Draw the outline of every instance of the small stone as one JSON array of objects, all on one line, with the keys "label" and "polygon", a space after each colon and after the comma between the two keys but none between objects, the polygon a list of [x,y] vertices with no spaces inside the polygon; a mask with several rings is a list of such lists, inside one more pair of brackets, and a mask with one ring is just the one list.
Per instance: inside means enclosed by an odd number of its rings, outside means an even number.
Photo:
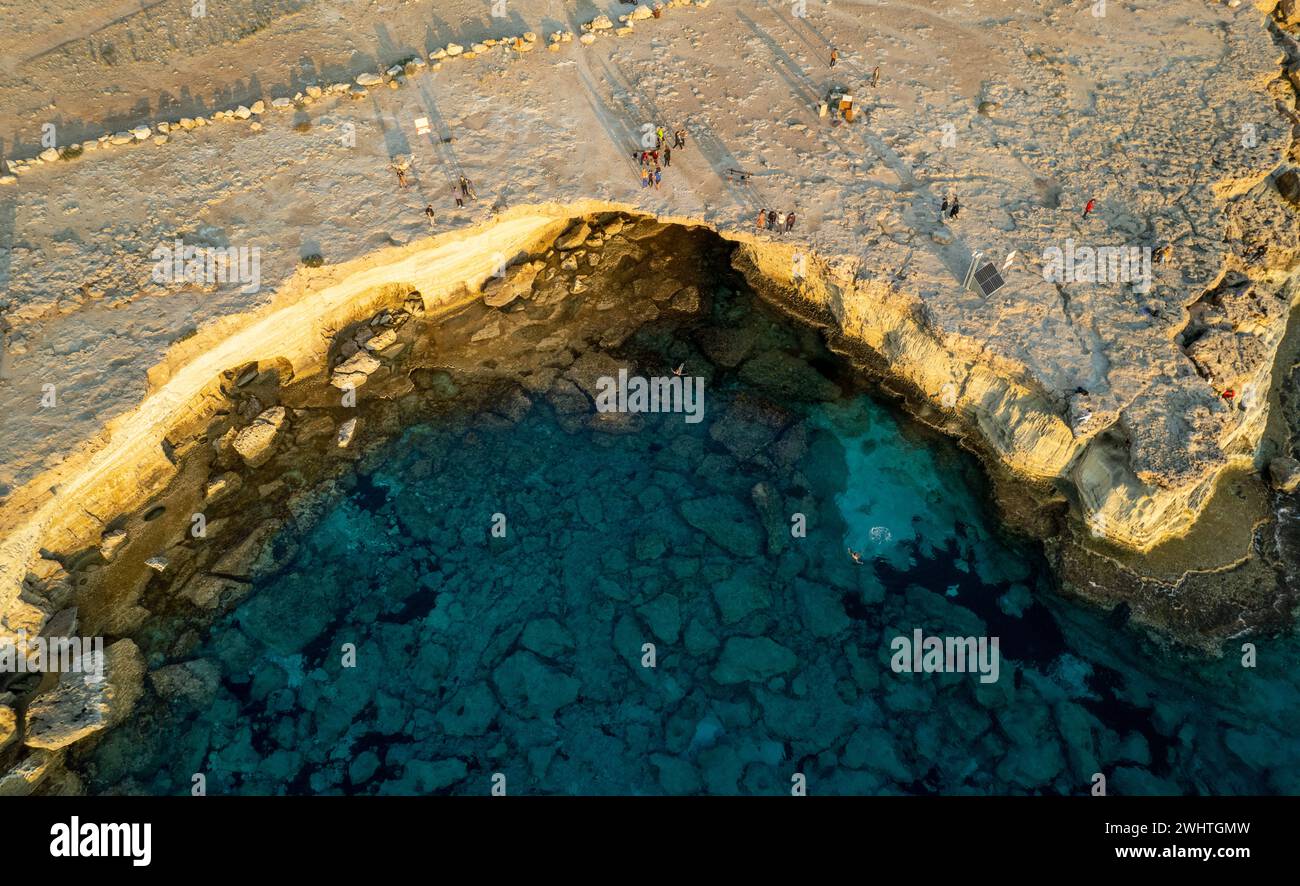
[{"label": "small stone", "polygon": [[454,43],[449,43],[445,50],[445,55],[448,57],[454,57],[463,54],[464,48],[462,45]]},{"label": "small stone", "polygon": [[162,556],[156,556],[150,558],[145,561],[145,565],[154,570],[161,573],[166,570],[169,564],[167,559]]},{"label": "small stone", "polygon": [[358,418],[351,418],[344,422],[340,427],[336,436],[336,443],[338,448],[347,448],[354,438],[357,426]]},{"label": "small stone", "polygon": [[251,109],[243,105],[239,105],[233,113],[234,117],[243,120],[249,119],[252,115]]}]

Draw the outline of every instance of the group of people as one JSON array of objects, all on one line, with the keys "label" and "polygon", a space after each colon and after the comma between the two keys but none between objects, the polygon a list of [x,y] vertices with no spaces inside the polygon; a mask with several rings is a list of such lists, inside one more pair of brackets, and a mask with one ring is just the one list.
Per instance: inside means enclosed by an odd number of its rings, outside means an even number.
[{"label": "group of people", "polygon": [[[777,212],[771,209],[760,209],[756,221],[758,229],[765,229],[781,233],[780,218]],[[792,231],[796,221],[795,213],[791,210],[784,218],[784,232]]]},{"label": "group of people", "polygon": [[[472,182],[465,175],[460,174],[457,183],[452,185],[452,193],[458,208],[464,208],[466,199],[477,199],[477,194]],[[431,225],[435,224],[436,217],[434,207],[430,204],[425,207],[424,212]]]},{"label": "group of people", "polygon": [[940,211],[940,220],[943,221],[948,218],[955,219],[958,215],[960,208],[959,198],[954,195],[950,200],[946,195],[942,201]]},{"label": "group of people", "polygon": [[642,188],[653,187],[657,190],[661,185],[664,169],[670,167],[673,149],[683,149],[686,144],[686,130],[680,128],[672,133],[673,143],[668,145],[666,130],[661,126],[655,129],[655,148],[645,148],[633,152],[632,156],[639,161]]}]

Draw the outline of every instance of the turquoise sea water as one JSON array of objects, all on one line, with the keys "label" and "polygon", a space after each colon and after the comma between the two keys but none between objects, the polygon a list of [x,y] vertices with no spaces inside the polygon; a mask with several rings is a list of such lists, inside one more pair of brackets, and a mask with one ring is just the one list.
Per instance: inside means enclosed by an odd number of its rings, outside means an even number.
[{"label": "turquoise sea water", "polygon": [[[1300,658],[1295,640],[1260,641],[1259,667],[1173,656],[1094,611],[1056,598],[1036,545],[1000,532],[976,461],[856,386],[816,339],[747,296],[721,294],[701,323],[647,325],[620,353],[633,371],[656,375],[686,340],[713,354],[718,337],[745,338],[740,359],[687,368],[707,377],[704,422],[691,425],[675,414],[643,416],[613,430],[579,427],[543,397],[508,415],[476,409],[410,428],[367,463],[305,537],[281,540],[297,548],[290,564],[218,621],[196,656],[191,689],[162,701],[151,691],[139,716],[107,736],[83,767],[90,789],[187,794],[195,772],[206,775],[208,793],[486,793],[502,783],[508,793],[784,794],[801,774],[809,793],[1088,793],[1101,772],[1110,794],[1300,792]],[[890,643],[919,629],[931,636],[998,637],[1001,658],[996,683],[972,673],[895,673]]]}]

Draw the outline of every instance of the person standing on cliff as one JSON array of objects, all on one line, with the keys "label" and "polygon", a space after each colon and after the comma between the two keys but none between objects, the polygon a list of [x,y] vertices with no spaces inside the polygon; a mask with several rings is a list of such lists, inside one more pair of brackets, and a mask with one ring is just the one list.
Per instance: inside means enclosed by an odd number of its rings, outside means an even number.
[{"label": "person standing on cliff", "polygon": [[945,222],[950,203],[946,195],[941,202],[940,221]]},{"label": "person standing on cliff", "polygon": [[878,64],[873,71],[871,85],[873,88],[877,88],[879,83],[881,70]]},{"label": "person standing on cliff", "polygon": [[662,177],[660,168],[656,167],[653,177],[654,179],[654,186],[657,191],[660,187]]},{"label": "person standing on cliff", "polygon": [[757,218],[756,223],[758,229],[762,230],[765,224],[767,214],[765,210],[760,208]]},{"label": "person standing on cliff", "polygon": [[794,229],[796,218],[794,211],[790,211],[785,218],[786,225],[785,229],[787,233]]},{"label": "person standing on cliff", "polygon": [[671,167],[671,156],[672,150],[671,146],[665,145],[663,149],[664,167]]},{"label": "person standing on cliff", "polygon": [[767,226],[769,230],[777,230],[777,222],[778,216],[776,210],[769,210],[767,216]]},{"label": "person standing on cliff", "polygon": [[686,130],[680,127],[675,133],[675,142],[674,146],[678,148],[684,148],[686,144]]},{"label": "person standing on cliff", "polygon": [[459,186],[462,193],[465,197],[472,199],[477,199],[477,195],[472,183],[463,174],[459,176]]},{"label": "person standing on cliff", "polygon": [[953,219],[957,217],[960,207],[959,200],[960,199],[954,196],[949,213],[949,217]]},{"label": "person standing on cliff", "polygon": [[458,208],[463,208],[465,204],[462,196],[456,185],[453,185],[452,190],[455,201]]},{"label": "person standing on cliff", "polygon": [[424,212],[430,223],[432,228],[435,224],[435,213],[431,203],[425,207]]},{"label": "person standing on cliff", "polygon": [[1095,199],[1089,199],[1086,204],[1083,213],[1083,217],[1085,220],[1095,207]]},{"label": "person standing on cliff", "polygon": [[839,53],[837,48],[833,47],[831,48],[829,67],[833,69],[836,65],[839,57]]}]

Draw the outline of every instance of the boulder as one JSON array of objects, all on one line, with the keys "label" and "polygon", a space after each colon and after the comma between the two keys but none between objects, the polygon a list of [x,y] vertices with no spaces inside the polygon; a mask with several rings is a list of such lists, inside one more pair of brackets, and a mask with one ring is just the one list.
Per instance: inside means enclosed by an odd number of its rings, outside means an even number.
[{"label": "boulder", "polygon": [[507,276],[490,278],[483,286],[484,303],[490,307],[504,307],[531,290],[536,277],[543,266],[539,263],[529,263],[514,268]]},{"label": "boulder", "polygon": [[562,251],[574,249],[583,244],[591,234],[591,227],[585,222],[581,222],[576,226],[569,229],[555,241],[555,248]]},{"label": "boulder", "polygon": [[608,30],[613,29],[614,25],[607,15],[602,14],[595,18],[584,27],[588,30],[593,31]]},{"label": "boulder", "polygon": [[381,365],[380,361],[365,350],[360,350],[346,361],[336,367],[330,381],[331,385],[342,390],[359,387],[366,383],[368,376],[378,369]]},{"label": "boulder", "polygon": [[14,696],[10,693],[0,692],[0,751],[2,751],[16,740],[18,731],[19,720],[14,704]]},{"label": "boulder", "polygon": [[385,329],[376,333],[364,342],[365,349],[372,352],[380,352],[391,346],[396,342],[397,334],[396,330],[392,329]]},{"label": "boulder", "polygon": [[127,717],[142,694],[145,666],[142,654],[132,640],[124,639],[115,643],[103,652],[104,679],[94,679],[92,674],[64,673],[56,687],[37,696],[27,709],[27,731],[24,742],[30,747],[57,750],[110,726],[117,725]]},{"label": "boulder", "polygon": [[238,490],[242,485],[242,478],[234,472],[226,472],[215,477],[206,484],[205,491],[205,502],[213,502]]},{"label": "boulder", "polygon": [[240,431],[233,442],[233,447],[249,467],[258,467],[267,462],[273,454],[275,442],[286,419],[286,410],[281,406],[276,406],[262,412],[251,424]]},{"label": "boulder", "polygon": [[359,75],[355,78],[355,82],[359,85],[365,87],[376,86],[382,84],[383,79],[380,75],[373,73],[367,72]]},{"label": "boulder", "polygon": [[1270,461],[1268,465],[1269,482],[1275,490],[1288,494],[1294,493],[1300,486],[1300,461],[1289,457],[1279,457]]},{"label": "boulder", "polygon": [[49,773],[53,765],[60,757],[45,750],[35,750],[17,762],[7,773],[0,777],[0,797],[28,796],[40,786]]}]

